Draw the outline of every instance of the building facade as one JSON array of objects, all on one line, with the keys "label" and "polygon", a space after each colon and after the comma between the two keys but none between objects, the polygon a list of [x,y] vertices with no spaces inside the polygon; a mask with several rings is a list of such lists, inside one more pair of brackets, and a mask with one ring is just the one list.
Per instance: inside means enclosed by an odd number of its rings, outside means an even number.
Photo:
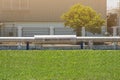
[{"label": "building facade", "polygon": [[69,35],[74,34],[76,33],[72,30],[74,29],[66,28],[64,27],[64,23],[61,19],[60,17],[63,13],[68,11],[71,6],[77,3],[80,3],[84,5],[89,6],[96,10],[99,13],[101,13],[103,18],[106,18],[106,0],[64,0],[66,1],[59,0],[61,1],[55,0],[0,0],[0,28],[1,28],[0,32],[0,36],[21,36],[28,37],[36,35]]}]

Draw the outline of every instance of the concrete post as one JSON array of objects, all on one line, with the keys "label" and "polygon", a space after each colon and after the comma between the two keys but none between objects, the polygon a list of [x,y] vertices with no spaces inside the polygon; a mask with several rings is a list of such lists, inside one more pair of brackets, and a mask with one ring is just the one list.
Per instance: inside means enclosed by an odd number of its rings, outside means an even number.
[{"label": "concrete post", "polygon": [[[82,27],[82,32],[81,30],[82,36],[83,37],[85,37],[85,27]],[[81,42],[81,49],[82,49],[86,48],[85,47],[84,48],[85,44],[84,42]]]},{"label": "concrete post", "polygon": [[[117,36],[117,27],[112,27],[113,29],[113,37]],[[117,48],[117,42],[113,42],[114,50],[118,49]]]},{"label": "concrete post", "polygon": [[113,29],[113,36],[117,36],[117,27],[112,27]]},{"label": "concrete post", "polygon": [[82,31],[81,34],[82,32],[82,37],[86,36],[85,35],[85,27],[82,27]]},{"label": "concrete post", "polygon": [[54,35],[54,26],[50,26],[50,35]]},{"label": "concrete post", "polygon": [[[50,26],[50,35],[54,35],[54,26]],[[53,44],[50,45],[53,46]],[[41,46],[42,48],[42,45]]]},{"label": "concrete post", "polygon": [[22,27],[20,26],[18,26],[18,37],[22,37]]},{"label": "concrete post", "polygon": [[[22,37],[22,27],[20,26],[18,26],[18,37]],[[22,47],[22,43],[21,42],[17,43],[18,45],[18,49],[21,49]]]}]

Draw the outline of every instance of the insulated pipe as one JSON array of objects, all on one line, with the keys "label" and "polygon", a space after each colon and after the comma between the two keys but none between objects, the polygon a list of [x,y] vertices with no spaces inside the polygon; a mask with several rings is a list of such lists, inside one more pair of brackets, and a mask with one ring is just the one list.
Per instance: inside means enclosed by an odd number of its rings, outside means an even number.
[{"label": "insulated pipe", "polygon": [[78,42],[82,41],[85,42],[93,41],[94,42],[114,42],[112,41],[117,42],[119,42],[120,41],[120,37],[77,37],[76,40]]},{"label": "insulated pipe", "polygon": [[36,43],[47,44],[72,44],[76,43],[76,35],[42,35],[38,36],[40,35],[36,35],[34,36],[35,38]]},{"label": "insulated pipe", "polygon": [[96,42],[120,42],[120,37],[69,37],[71,36],[67,37],[63,35],[63,37],[61,36],[62,37],[58,36],[56,36],[50,37],[52,36],[48,37],[50,36],[46,37],[42,36],[36,37],[0,37],[0,42],[28,42],[26,41],[33,42],[37,42],[35,41],[39,42],[44,43],[42,44],[47,43],[68,43],[81,42],[82,41],[83,42],[87,42],[91,41]]},{"label": "insulated pipe", "polygon": [[25,42],[29,41],[30,42],[34,42],[35,38],[33,37],[0,37],[0,42]]}]

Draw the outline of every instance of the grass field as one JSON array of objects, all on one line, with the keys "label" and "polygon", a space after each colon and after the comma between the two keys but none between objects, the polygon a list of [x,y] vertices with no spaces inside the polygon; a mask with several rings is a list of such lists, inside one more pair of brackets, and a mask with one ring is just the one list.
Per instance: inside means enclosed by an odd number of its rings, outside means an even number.
[{"label": "grass field", "polygon": [[64,50],[54,50],[52,51],[48,50],[44,51],[45,50],[41,51],[0,51],[0,80],[120,80],[120,51],[96,51],[88,50],[84,51],[78,50]]}]

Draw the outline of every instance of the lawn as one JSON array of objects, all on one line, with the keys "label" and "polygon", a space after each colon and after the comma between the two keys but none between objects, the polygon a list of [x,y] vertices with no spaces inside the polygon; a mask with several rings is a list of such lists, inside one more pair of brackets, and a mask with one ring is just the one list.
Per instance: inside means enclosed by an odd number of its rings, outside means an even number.
[{"label": "lawn", "polygon": [[84,50],[53,50],[31,51],[24,51],[20,50],[22,51],[0,51],[0,80],[120,80],[120,51],[104,51]]}]

